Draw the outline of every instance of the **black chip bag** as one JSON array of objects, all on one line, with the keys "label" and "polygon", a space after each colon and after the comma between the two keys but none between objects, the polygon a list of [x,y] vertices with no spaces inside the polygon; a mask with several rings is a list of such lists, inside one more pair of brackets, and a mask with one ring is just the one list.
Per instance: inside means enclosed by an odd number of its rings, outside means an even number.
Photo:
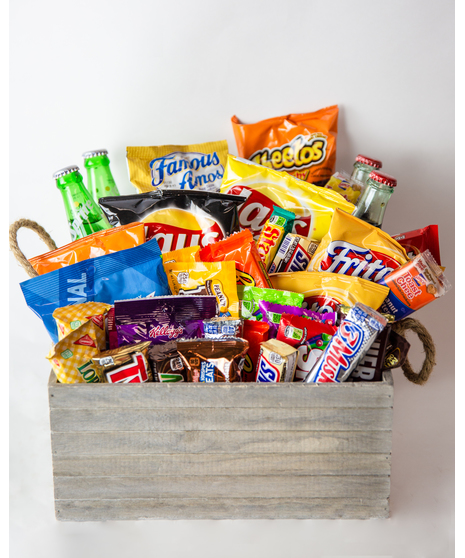
[{"label": "black chip bag", "polygon": [[100,198],[99,203],[109,222],[113,227],[134,222],[145,222],[146,240],[155,237],[163,253],[187,247],[199,245],[203,247],[227,237],[231,234],[240,230],[237,207],[246,201],[246,197],[205,191],[166,190],[160,189],[153,192],[131,195]]}]

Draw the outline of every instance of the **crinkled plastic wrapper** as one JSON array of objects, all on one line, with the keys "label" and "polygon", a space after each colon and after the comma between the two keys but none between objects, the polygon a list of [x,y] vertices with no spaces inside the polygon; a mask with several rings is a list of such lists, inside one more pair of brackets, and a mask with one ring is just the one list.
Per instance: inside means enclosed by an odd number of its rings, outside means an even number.
[{"label": "crinkled plastic wrapper", "polygon": [[130,180],[139,192],[148,192],[158,189],[171,189],[219,191],[223,174],[228,148],[227,142],[223,140],[214,142],[182,146],[172,145],[153,147],[127,147],[127,158]]},{"label": "crinkled plastic wrapper", "polygon": [[246,200],[239,208],[239,222],[241,229],[249,228],[257,240],[266,222],[271,215],[274,207],[279,207],[292,212],[296,215],[292,232],[299,235],[319,241],[328,231],[334,211],[338,208],[350,214],[354,211],[355,206],[337,193],[329,189],[321,188],[298,179],[288,174],[229,155],[221,189],[221,193],[246,196]]},{"label": "crinkled plastic wrapper", "polygon": [[256,163],[281,171],[285,171],[302,180],[321,186],[325,184],[334,172],[336,160],[336,154],[338,107],[334,105],[314,112],[299,114],[292,114],[268,119],[251,124],[242,124],[235,115],[231,119],[239,155]]}]

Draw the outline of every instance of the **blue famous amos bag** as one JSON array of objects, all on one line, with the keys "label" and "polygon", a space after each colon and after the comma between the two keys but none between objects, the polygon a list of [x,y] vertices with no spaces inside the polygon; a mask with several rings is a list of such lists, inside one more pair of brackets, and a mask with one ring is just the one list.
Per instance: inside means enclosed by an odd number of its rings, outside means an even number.
[{"label": "blue famous amos bag", "polygon": [[141,245],[87,260],[41,275],[20,283],[21,288],[27,304],[42,320],[54,343],[58,343],[57,327],[52,315],[55,309],[64,306],[92,301],[113,304],[115,299],[119,300],[171,294],[162,264],[161,253],[157,240],[154,238]]}]

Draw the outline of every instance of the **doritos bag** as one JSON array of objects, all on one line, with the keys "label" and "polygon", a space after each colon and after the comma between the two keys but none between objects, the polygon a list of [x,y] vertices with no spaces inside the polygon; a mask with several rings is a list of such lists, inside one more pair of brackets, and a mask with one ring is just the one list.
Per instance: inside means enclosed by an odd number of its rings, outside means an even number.
[{"label": "doritos bag", "polygon": [[241,229],[249,228],[257,240],[266,222],[271,215],[274,207],[279,207],[295,213],[296,217],[292,232],[319,241],[328,231],[334,211],[338,208],[350,214],[354,211],[355,206],[346,200],[339,194],[329,189],[318,187],[298,179],[285,172],[282,172],[229,155],[221,188],[221,192],[225,194],[232,194],[246,197],[246,201],[239,206],[239,222]]},{"label": "doritos bag", "polygon": [[241,124],[235,115],[231,119],[239,156],[279,171],[285,171],[300,179],[313,184],[323,186],[335,171],[338,107],[334,105],[312,113],[294,114],[272,118],[252,124]]}]

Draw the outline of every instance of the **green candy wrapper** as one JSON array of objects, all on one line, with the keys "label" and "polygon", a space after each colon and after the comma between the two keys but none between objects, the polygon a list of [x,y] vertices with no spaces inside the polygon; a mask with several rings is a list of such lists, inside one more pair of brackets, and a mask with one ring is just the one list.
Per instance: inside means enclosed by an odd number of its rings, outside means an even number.
[{"label": "green candy wrapper", "polygon": [[262,312],[259,306],[259,301],[264,301],[301,308],[304,296],[302,293],[297,293],[289,291],[264,288],[237,285],[237,290],[240,306],[240,318],[260,321],[263,319]]}]

